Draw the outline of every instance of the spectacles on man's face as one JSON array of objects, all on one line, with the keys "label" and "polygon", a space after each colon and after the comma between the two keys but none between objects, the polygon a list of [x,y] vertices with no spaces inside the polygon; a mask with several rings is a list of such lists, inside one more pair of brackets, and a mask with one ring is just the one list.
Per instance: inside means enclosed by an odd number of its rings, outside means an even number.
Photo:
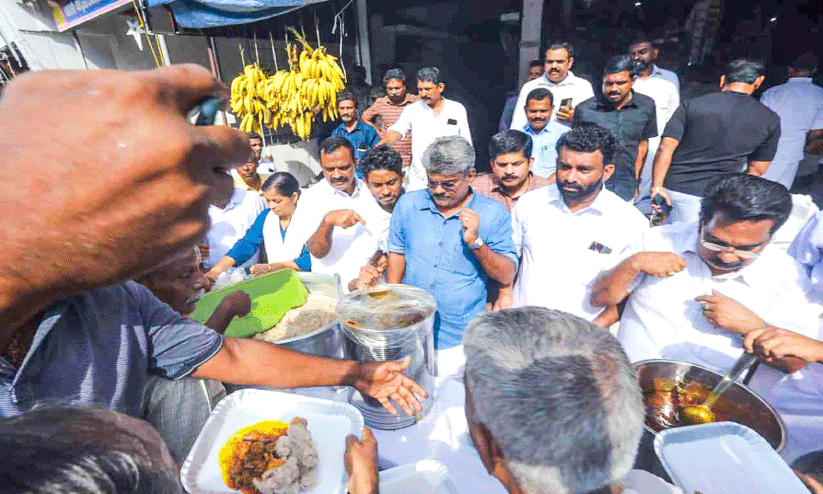
[{"label": "spectacles on man's face", "polygon": [[756,258],[760,255],[765,244],[760,244],[744,248],[739,248],[724,244],[712,239],[713,241],[706,240],[705,235],[701,235],[700,243],[703,248],[715,252],[730,252],[741,259],[751,260]]},{"label": "spectacles on man's face", "polygon": [[461,177],[463,178],[447,180],[440,181],[429,179],[427,181],[427,186],[429,190],[435,190],[439,186],[443,188],[444,190],[452,192],[465,180],[466,176]]}]

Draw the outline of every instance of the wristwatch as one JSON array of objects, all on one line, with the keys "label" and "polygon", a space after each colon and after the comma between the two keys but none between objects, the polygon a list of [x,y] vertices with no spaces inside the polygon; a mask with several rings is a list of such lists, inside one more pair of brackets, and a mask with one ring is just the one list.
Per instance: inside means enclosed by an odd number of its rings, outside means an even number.
[{"label": "wristwatch", "polygon": [[476,250],[482,247],[485,243],[482,238],[478,236],[476,239],[470,246],[473,250]]}]

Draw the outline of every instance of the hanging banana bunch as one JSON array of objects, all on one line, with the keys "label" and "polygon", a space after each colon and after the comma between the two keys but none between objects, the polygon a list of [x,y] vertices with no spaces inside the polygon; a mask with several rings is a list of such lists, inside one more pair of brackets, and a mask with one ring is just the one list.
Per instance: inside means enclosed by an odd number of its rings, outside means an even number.
[{"label": "hanging banana bunch", "polygon": [[337,120],[336,96],[345,86],[345,77],[336,57],[327,53],[324,45],[313,48],[294,28],[288,28],[301,45],[288,43],[285,48],[289,69],[277,71],[268,77],[255,65],[247,66],[242,74],[233,80],[231,88],[231,109],[241,121],[239,131],[252,132],[261,123],[273,129],[288,126],[294,134],[304,140],[310,139],[314,120],[320,117],[325,121]]},{"label": "hanging banana bunch", "polygon": [[269,125],[271,118],[271,111],[268,107],[264,95],[267,78],[262,69],[256,64],[251,64],[244,67],[244,72],[233,79],[231,86],[230,106],[232,111],[240,121],[238,129],[243,132],[258,132],[261,124]]}]

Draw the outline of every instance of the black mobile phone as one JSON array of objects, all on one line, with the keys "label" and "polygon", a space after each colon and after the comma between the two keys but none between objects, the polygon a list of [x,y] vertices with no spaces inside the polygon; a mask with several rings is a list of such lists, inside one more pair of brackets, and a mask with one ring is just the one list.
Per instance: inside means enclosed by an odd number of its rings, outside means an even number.
[{"label": "black mobile phone", "polygon": [[571,107],[572,105],[572,98],[564,98],[560,103],[560,107]]},{"label": "black mobile phone", "polygon": [[215,98],[207,98],[194,107],[187,115],[189,119],[194,119],[194,125],[199,126],[209,126],[214,125],[217,112],[222,108],[223,102]]},{"label": "black mobile phone", "polygon": [[662,196],[658,195],[651,199],[652,204],[659,206],[661,209],[662,214],[667,216],[672,210],[672,206],[669,205]]}]

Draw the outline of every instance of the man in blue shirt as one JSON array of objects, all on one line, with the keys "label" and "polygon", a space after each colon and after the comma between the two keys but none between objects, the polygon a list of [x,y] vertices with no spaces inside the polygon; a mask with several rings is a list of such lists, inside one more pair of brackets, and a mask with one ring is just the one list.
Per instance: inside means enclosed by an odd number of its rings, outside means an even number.
[{"label": "man in blue shirt", "polygon": [[387,279],[389,283],[403,283],[429,290],[437,300],[438,309],[434,325],[435,348],[442,349],[460,345],[463,331],[470,320],[484,311],[487,298],[486,281],[491,278],[505,285],[513,282],[517,264],[517,255],[513,244],[510,216],[505,207],[493,199],[474,193],[471,186],[476,174],[474,167],[475,152],[470,143],[460,135],[437,138],[426,150],[422,158],[428,180],[427,190],[408,192],[399,199],[392,215],[389,236],[389,260]]},{"label": "man in blue shirt", "polygon": [[553,95],[548,89],[540,87],[533,90],[527,95],[525,110],[528,123],[523,129],[525,133],[531,136],[533,144],[532,155],[534,162],[532,170],[534,174],[555,183],[555,175],[557,157],[556,144],[560,137],[571,129],[569,127],[550,119],[553,111]]},{"label": "man in blue shirt", "polygon": [[[358,108],[357,100],[355,95],[348,91],[343,91],[337,95],[337,110],[342,123],[334,129],[331,136],[336,136],[344,138],[351,142],[355,150],[355,158],[358,162],[363,152],[371,148],[380,141],[379,135],[374,128],[364,123],[357,118]],[[357,173],[361,179],[365,178],[358,168]]]}]

